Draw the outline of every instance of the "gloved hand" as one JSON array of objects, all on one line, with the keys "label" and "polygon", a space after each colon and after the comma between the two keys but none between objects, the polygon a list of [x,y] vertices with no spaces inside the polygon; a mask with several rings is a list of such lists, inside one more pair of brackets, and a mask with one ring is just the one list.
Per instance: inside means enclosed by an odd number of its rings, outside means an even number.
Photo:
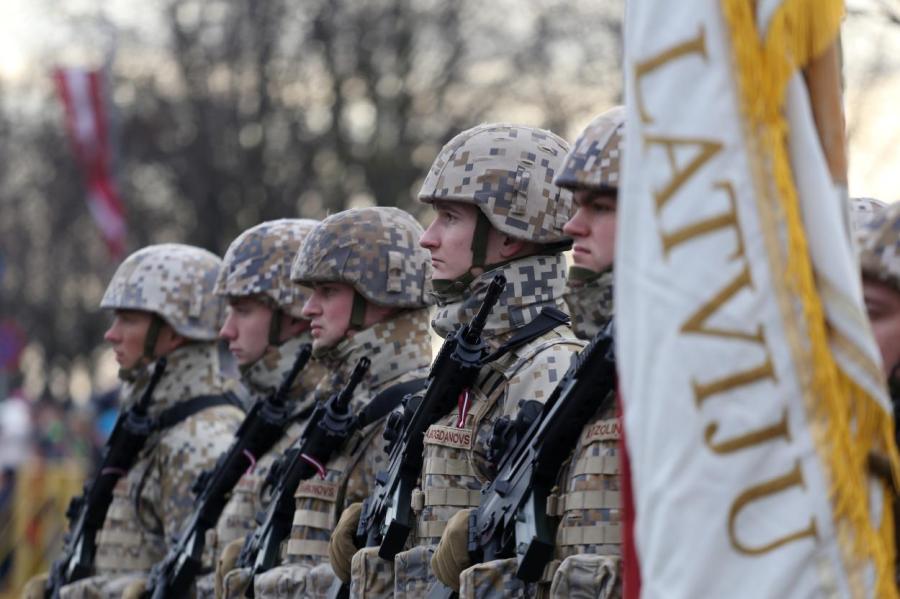
[{"label": "gloved hand", "polygon": [[123,592],[122,599],[140,599],[146,590],[146,580],[142,579],[133,582],[128,585]]},{"label": "gloved hand", "polygon": [[449,520],[431,560],[431,568],[436,576],[442,583],[458,592],[460,588],[460,574],[467,568],[472,565],[468,550],[469,519],[472,509],[464,509],[453,515]]},{"label": "gloved hand", "polygon": [[329,557],[332,569],[338,578],[349,585],[351,577],[351,561],[353,556],[358,550],[355,541],[355,535],[358,527],[362,509],[362,503],[353,503],[343,511],[329,542]]},{"label": "gloved hand", "polygon": [[244,539],[236,539],[227,545],[221,552],[217,561],[215,575],[215,597],[218,599],[224,597],[224,577],[231,571],[235,569],[237,560],[244,543]]},{"label": "gloved hand", "polygon": [[49,579],[49,572],[44,572],[33,577],[28,581],[24,587],[21,595],[22,599],[44,599],[46,586]]}]

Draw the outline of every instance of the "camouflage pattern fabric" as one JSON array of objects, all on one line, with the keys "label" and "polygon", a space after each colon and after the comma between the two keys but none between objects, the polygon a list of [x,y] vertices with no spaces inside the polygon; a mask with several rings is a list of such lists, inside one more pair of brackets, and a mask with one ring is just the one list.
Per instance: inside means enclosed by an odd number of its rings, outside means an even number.
[{"label": "camouflage pattern fabric", "polygon": [[559,485],[563,493],[548,500],[548,511],[552,515],[562,517],[557,531],[556,554],[557,559],[585,553],[618,557],[621,553],[621,509],[618,443],[620,435],[620,423],[616,416],[615,402],[610,402],[605,410],[598,411],[581,432],[572,458],[562,473]]},{"label": "camouflage pattern fabric", "polygon": [[[194,498],[191,488],[199,473],[214,465],[220,454],[226,450],[244,414],[233,406],[216,406],[193,415],[172,427],[151,436],[138,461],[129,473],[119,481],[102,530],[99,534],[94,576],[64,587],[61,597],[119,597],[127,584],[147,574],[152,565],[163,558],[173,535],[180,531],[183,522],[190,513]],[[226,383],[220,373],[215,345],[207,343],[196,343],[178,348],[168,356],[169,364],[155,391],[149,414],[156,416],[163,410],[194,397],[223,393]],[[126,389],[133,397],[139,395],[144,383],[143,379]],[[210,566],[215,547],[207,546],[206,561]]]},{"label": "camouflage pattern fabric", "polygon": [[853,232],[858,234],[865,229],[868,224],[884,211],[887,206],[883,201],[874,198],[860,197],[850,199],[851,228]]},{"label": "camouflage pattern fabric", "polygon": [[561,300],[566,284],[566,261],[562,254],[550,255],[537,255],[519,259],[506,265],[481,274],[465,288],[456,287],[446,292],[432,292],[438,304],[432,320],[432,329],[445,339],[460,323],[471,321],[480,306],[488,286],[496,274],[501,273],[506,276],[507,282],[483,335],[488,339],[499,337],[526,324],[536,317],[545,305],[562,309],[566,308]]},{"label": "camouflage pattern fabric", "polygon": [[900,204],[892,204],[873,218],[860,232],[860,259],[863,276],[884,282],[900,291]]},{"label": "camouflage pattern fabric", "polygon": [[393,207],[374,207],[342,211],[325,219],[309,234],[296,258],[291,271],[291,280],[308,285],[317,282],[342,282],[350,285],[365,299],[379,305],[403,308],[419,308],[427,306],[430,274],[430,253],[417,243],[424,231],[417,221],[407,212]]},{"label": "camouflage pattern fabric", "polygon": [[598,116],[585,128],[564,160],[564,165],[555,181],[556,185],[572,190],[582,189],[599,191],[619,189],[621,152],[624,146],[623,141],[625,117],[625,110],[623,106],[617,106]]},{"label": "camouflage pattern fabric", "polygon": [[553,599],[622,599],[621,559],[615,557],[596,555],[580,554],[565,559],[555,573],[549,591],[549,596]]},{"label": "camouflage pattern fabric", "polygon": [[279,308],[300,319],[303,305],[308,297],[308,290],[292,282],[290,276],[292,263],[304,239],[319,222],[311,219],[280,219],[259,224],[245,231],[233,241],[226,252],[221,271],[214,290],[216,294],[228,297],[242,297],[260,295],[267,297]]},{"label": "camouflage pattern fabric", "polygon": [[123,261],[114,274],[101,301],[101,308],[142,310],[158,314],[179,334],[194,340],[216,340],[223,316],[224,301],[212,293],[221,265],[221,259],[208,251],[182,244],[162,244],[149,246],[135,252]]},{"label": "camouflage pattern fabric", "polygon": [[530,598],[536,596],[535,584],[526,584],[515,576],[519,564],[515,558],[497,560],[475,565],[463,571],[460,577],[460,599],[494,599],[517,598]]},{"label": "camouflage pattern fabric", "polygon": [[[354,560],[366,558],[368,563],[356,570],[379,574],[365,581],[354,579],[350,586],[361,590],[353,596],[377,597],[376,589],[390,589],[409,594],[424,592],[435,580],[430,570],[430,556],[450,516],[461,508],[478,505],[482,484],[493,476],[493,471],[486,458],[488,441],[493,424],[499,416],[516,414],[519,400],[546,400],[567,368],[572,357],[584,344],[574,339],[568,327],[560,327],[517,348],[484,368],[467,396],[467,405],[456,409],[430,428],[426,434],[422,486],[414,494],[418,499],[416,528],[411,536],[410,549],[395,556],[393,582],[388,578],[390,570],[369,562],[370,555],[354,556]],[[502,272],[507,278],[507,287],[487,320],[484,336],[492,347],[499,347],[515,330],[531,321],[543,306],[560,307],[564,281],[565,261],[561,255],[525,257],[482,275],[470,284],[468,293],[449,295],[439,294],[439,306],[433,325],[434,329],[445,335],[461,322],[469,320],[476,310],[493,275]]]},{"label": "camouflage pattern fabric", "polygon": [[393,563],[382,559],[378,555],[379,547],[367,547],[357,552],[353,557],[351,563],[351,573],[350,596],[359,599],[365,599],[383,597],[391,597],[394,589]]},{"label": "camouflage pattern fabric", "polygon": [[434,161],[419,193],[419,200],[428,204],[438,200],[469,203],[478,207],[496,229],[515,238],[546,244],[567,241],[562,228],[574,211],[571,193],[554,185],[553,180],[561,169],[563,159],[569,148],[566,141],[549,131],[526,126],[507,124],[482,124],[458,134],[444,146]]},{"label": "camouflage pattern fabric", "polygon": [[[386,458],[382,434],[383,420],[368,427],[348,443],[343,452],[328,462],[324,479],[318,478],[303,482],[296,492],[297,504],[292,531],[286,545],[283,565],[256,577],[254,588],[257,597],[274,598],[306,596],[312,587],[327,589],[334,579],[328,560],[327,544],[342,509],[351,503],[362,501],[373,490],[375,474],[385,466]],[[369,327],[344,340],[320,358],[326,368],[335,373],[316,390],[317,398],[325,398],[342,385],[360,357],[367,356],[372,362],[368,374],[357,388],[352,401],[353,409],[360,410],[376,394],[390,386],[426,376],[431,357],[427,309],[404,311],[392,318]]]},{"label": "camouflage pattern fabric", "polygon": [[608,323],[613,314],[613,272],[612,268],[606,270],[601,273],[591,273],[587,276],[575,276],[575,272],[589,273],[586,268],[577,270],[573,267],[570,271],[564,296],[572,322],[572,327],[575,333],[580,339],[589,340]]}]

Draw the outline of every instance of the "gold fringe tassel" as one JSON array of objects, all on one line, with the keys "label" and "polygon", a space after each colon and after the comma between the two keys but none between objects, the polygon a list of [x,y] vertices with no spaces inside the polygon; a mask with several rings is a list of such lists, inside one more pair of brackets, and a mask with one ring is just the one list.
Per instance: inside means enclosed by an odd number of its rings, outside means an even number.
[{"label": "gold fringe tassel", "polygon": [[828,471],[836,527],[851,579],[857,579],[865,562],[873,563],[876,574],[876,596],[882,598],[898,597],[894,576],[893,513],[886,493],[882,521],[876,529],[869,514],[867,461],[870,450],[879,449],[889,454],[896,481],[900,479],[900,462],[894,440],[893,418],[839,367],[832,356],[828,341],[828,325],[815,281],[787,147],[788,124],[783,115],[788,81],[794,72],[807,64],[836,41],[844,8],[841,0],[785,0],[773,15],[765,39],[761,38],[753,11],[755,3],[747,0],[722,0],[723,13],[730,33],[734,61],[737,69],[742,110],[770,168],[787,228],[787,267],[783,274],[785,283],[802,307],[805,328],[809,336],[808,357],[810,364],[813,405],[807,407],[812,419],[825,434],[815,436],[818,452]]}]

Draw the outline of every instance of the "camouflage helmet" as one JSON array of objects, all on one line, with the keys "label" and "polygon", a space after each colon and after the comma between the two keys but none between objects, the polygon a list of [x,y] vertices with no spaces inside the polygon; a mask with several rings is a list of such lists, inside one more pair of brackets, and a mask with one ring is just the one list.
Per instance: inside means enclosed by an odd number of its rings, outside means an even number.
[{"label": "camouflage helmet", "polygon": [[868,223],[872,221],[879,214],[883,212],[887,205],[885,202],[874,198],[860,197],[850,199],[851,222],[853,231],[858,232],[863,231]]},{"label": "camouflage helmet", "polygon": [[860,259],[863,276],[884,282],[900,292],[900,204],[893,204],[885,208],[868,222],[860,232]]},{"label": "camouflage helmet", "polygon": [[223,265],[214,290],[217,295],[236,297],[262,295],[269,298],[275,306],[292,316],[300,318],[303,305],[308,297],[307,291],[290,280],[292,263],[303,241],[319,222],[311,219],[281,219],[261,223],[241,233],[230,245],[223,260]]},{"label": "camouflage helmet", "polygon": [[620,105],[604,112],[591,121],[581,134],[565,158],[563,167],[555,181],[557,185],[574,191],[579,190],[608,191],[614,192],[618,190],[620,178],[621,152],[623,147],[623,136],[625,124],[625,109]]},{"label": "camouflage helmet", "polygon": [[533,127],[507,124],[481,124],[457,135],[444,146],[434,161],[419,193],[419,200],[428,204],[438,200],[469,203],[477,206],[493,227],[512,237],[541,244],[553,244],[569,242],[562,229],[574,211],[571,193],[555,185],[553,180],[562,168],[563,159],[569,147],[566,141],[551,132]]},{"label": "camouflage helmet", "polygon": [[[417,243],[423,232],[421,225],[407,212],[394,207],[373,207],[346,210],[330,216],[317,225],[306,238],[292,266],[291,279],[297,283],[309,285],[319,282],[339,282],[348,284],[364,299],[379,305],[401,308],[420,308],[428,305],[426,285],[430,277],[430,254]],[[354,325],[359,325],[356,312],[361,306],[354,305]]]},{"label": "camouflage helmet", "polygon": [[224,302],[212,292],[221,267],[221,258],[203,249],[183,244],[161,244],[146,247],[135,252],[126,258],[118,268],[112,278],[101,301],[100,308],[148,311],[158,315],[180,335],[195,340],[215,340],[222,320]]}]

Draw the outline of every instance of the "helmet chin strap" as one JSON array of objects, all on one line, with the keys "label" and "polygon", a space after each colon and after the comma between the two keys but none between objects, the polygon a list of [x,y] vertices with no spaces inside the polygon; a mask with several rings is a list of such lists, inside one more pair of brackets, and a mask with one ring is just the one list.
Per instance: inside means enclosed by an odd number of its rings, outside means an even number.
[{"label": "helmet chin strap", "polygon": [[156,347],[162,327],[164,323],[163,319],[156,313],[150,313],[151,319],[145,335],[142,354],[138,359],[135,365],[127,368],[123,367],[119,369],[118,375],[121,380],[126,381],[131,381],[135,380],[141,370],[146,364],[150,364],[156,360]]},{"label": "helmet chin strap", "polygon": [[[467,271],[454,279],[433,279],[432,283],[434,291],[440,294],[447,294],[455,291],[460,292],[466,289],[477,276],[498,265],[486,265],[488,237],[491,225],[488,219],[482,211],[478,208],[475,227],[473,231],[470,247],[472,254],[472,263]],[[481,272],[475,273],[476,268]]]},{"label": "helmet chin strap", "polygon": [[353,292],[353,299],[349,324],[349,328],[358,330],[362,330],[364,328],[366,307],[366,300],[359,292],[354,289]]},{"label": "helmet chin strap", "polygon": [[270,320],[268,334],[268,345],[275,347],[281,345],[282,323],[283,310],[279,307],[273,307]]}]

